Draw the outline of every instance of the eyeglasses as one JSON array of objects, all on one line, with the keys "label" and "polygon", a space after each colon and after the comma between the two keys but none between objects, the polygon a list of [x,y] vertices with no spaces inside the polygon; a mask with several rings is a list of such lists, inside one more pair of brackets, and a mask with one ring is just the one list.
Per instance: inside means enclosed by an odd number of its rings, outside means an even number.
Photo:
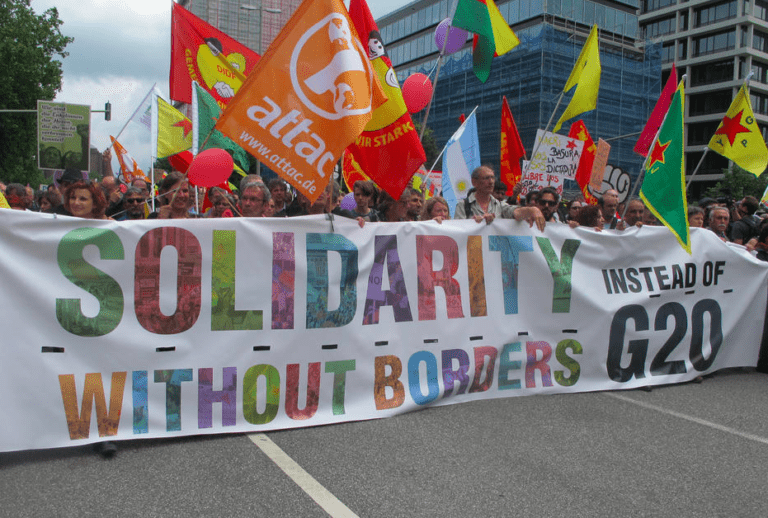
[{"label": "eyeglasses", "polygon": [[545,205],[551,207],[555,207],[557,204],[557,202],[553,200],[543,200],[539,199],[536,203],[543,206]]},{"label": "eyeglasses", "polygon": [[144,203],[144,200],[140,198],[126,198],[125,201],[126,204],[137,204]]}]

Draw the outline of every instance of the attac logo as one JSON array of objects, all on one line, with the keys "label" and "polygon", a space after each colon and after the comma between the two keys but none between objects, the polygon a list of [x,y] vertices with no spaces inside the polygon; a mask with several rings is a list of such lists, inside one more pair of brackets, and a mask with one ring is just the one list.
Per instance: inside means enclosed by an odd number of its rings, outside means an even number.
[{"label": "attac logo", "polygon": [[366,52],[357,38],[353,38],[347,18],[338,13],[331,13],[302,35],[292,53],[290,67],[291,82],[296,93],[304,104],[317,115],[330,120],[336,120],[349,116],[363,115],[372,111],[373,96],[363,96],[359,94],[371,92],[369,85],[375,81],[373,72]]},{"label": "attac logo", "polygon": [[216,128],[281,176],[313,202],[319,197],[332,176],[334,166],[344,151],[361,133],[371,118],[374,110],[386,100],[365,50],[349,20],[342,0],[313,0],[302,3],[246,80],[217,122]]}]

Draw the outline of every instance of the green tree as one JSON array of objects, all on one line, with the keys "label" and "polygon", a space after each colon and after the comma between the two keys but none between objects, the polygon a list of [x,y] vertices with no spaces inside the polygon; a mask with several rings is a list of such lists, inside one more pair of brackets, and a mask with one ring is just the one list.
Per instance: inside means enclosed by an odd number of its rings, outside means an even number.
[{"label": "green tree", "polygon": [[716,185],[708,190],[706,195],[713,198],[724,197],[728,197],[734,200],[739,200],[748,195],[753,196],[760,200],[768,184],[768,174],[764,173],[758,177],[751,173],[740,168],[734,164],[731,171],[724,169],[723,172],[724,176]]},{"label": "green tree", "polygon": [[[3,0],[0,4],[0,82],[2,90],[0,94],[0,110],[33,110],[37,108],[37,100],[52,100],[61,87],[62,77],[61,62],[54,57],[65,57],[69,54],[64,50],[73,38],[62,35],[60,28],[62,24],[56,8],[51,8],[38,16],[30,6],[31,0]],[[36,185],[44,179],[36,165],[37,129],[36,113],[0,113],[0,180]]]},{"label": "green tree", "polygon": [[[440,152],[433,135],[433,130],[428,125],[424,132],[424,134],[421,140],[426,156],[426,161],[424,165],[427,170],[431,167],[437,158]],[[419,134],[421,133],[421,123],[414,121],[414,126]]]}]

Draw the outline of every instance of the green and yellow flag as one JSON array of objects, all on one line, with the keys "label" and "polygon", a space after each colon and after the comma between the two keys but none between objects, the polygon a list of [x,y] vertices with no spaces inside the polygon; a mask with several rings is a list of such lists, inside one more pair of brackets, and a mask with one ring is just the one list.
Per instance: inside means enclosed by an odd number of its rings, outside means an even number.
[{"label": "green and yellow flag", "polygon": [[688,220],[685,181],[684,140],[684,84],[681,80],[674,95],[665,119],[657,135],[652,144],[644,165],[645,173],[640,195],[648,208],[675,236],[680,244],[689,254],[691,253],[690,234]]},{"label": "green and yellow flag", "polygon": [[595,110],[597,102],[601,72],[601,66],[599,54],[598,34],[597,25],[593,25],[591,31],[564,87],[563,92],[567,92],[575,86],[575,91],[566,109],[556,124],[553,131],[556,133],[564,122],[588,111]]},{"label": "green and yellow flag", "polygon": [[768,149],[755,119],[746,85],[742,85],[725,116],[709,143],[709,148],[736,163],[739,167],[759,176],[765,171],[768,164]]}]

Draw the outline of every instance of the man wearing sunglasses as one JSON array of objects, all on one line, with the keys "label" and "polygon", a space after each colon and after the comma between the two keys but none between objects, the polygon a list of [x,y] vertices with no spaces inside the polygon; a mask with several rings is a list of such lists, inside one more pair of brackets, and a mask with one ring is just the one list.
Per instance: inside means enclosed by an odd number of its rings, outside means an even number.
[{"label": "man wearing sunglasses", "polygon": [[136,187],[128,187],[123,197],[122,204],[122,214],[116,215],[115,220],[134,220],[145,219],[146,215],[145,210],[146,198],[141,189]]},{"label": "man wearing sunglasses", "polygon": [[559,195],[554,187],[548,186],[541,189],[539,193],[539,196],[536,202],[537,206],[543,215],[546,222],[559,222],[559,218],[557,213],[557,209],[559,201]]}]

